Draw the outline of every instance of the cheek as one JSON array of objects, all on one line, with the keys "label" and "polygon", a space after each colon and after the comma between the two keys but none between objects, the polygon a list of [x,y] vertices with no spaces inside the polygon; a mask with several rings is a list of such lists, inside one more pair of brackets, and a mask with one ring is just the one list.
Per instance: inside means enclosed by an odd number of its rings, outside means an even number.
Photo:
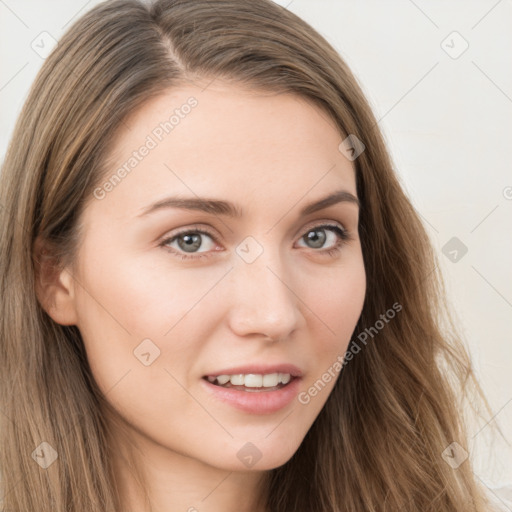
[{"label": "cheek", "polygon": [[362,258],[354,258],[353,260],[341,264],[339,268],[333,269],[332,274],[316,282],[322,285],[313,286],[314,280],[309,283],[311,292],[309,297],[312,313],[316,315],[316,324],[323,326],[323,331],[327,334],[318,338],[325,341],[321,346],[327,353],[331,354],[344,351],[359,319],[364,303],[366,291],[366,276]]},{"label": "cheek", "polygon": [[363,307],[366,291],[366,277],[362,258],[351,265],[347,265],[333,273],[329,282],[323,281],[323,290],[316,286],[313,293],[309,295],[310,300],[316,299],[315,306],[309,322],[311,335],[309,339],[310,344],[307,349],[310,371],[297,398],[302,410],[306,411],[310,420],[318,415],[329,397],[339,377],[344,357],[358,321]]},{"label": "cheek", "polygon": [[151,424],[177,430],[183,422],[182,412],[201,424],[203,412],[182,388],[190,385],[189,370],[194,367],[207,333],[201,322],[194,321],[196,313],[201,311],[202,298],[219,278],[211,275],[192,280],[186,272],[155,267],[117,258],[115,265],[108,265],[106,260],[101,267],[88,266],[83,278],[84,289],[77,296],[77,308],[80,312],[79,325],[92,374],[101,391],[125,420],[143,430]]},{"label": "cheek", "polygon": [[82,303],[76,306],[84,323],[91,323],[87,318],[89,312],[94,312],[100,305],[100,310],[95,312],[102,317],[101,323],[94,318],[95,327],[116,329],[125,337],[129,336],[133,340],[155,337],[161,338],[177,327],[194,309],[222,275],[221,271],[197,269],[192,272],[168,263],[165,258],[149,258],[118,254],[109,256],[104,254],[100,262],[98,253],[91,253],[87,265],[83,267],[83,281],[87,293],[82,294]]},{"label": "cheek", "polygon": [[[96,243],[84,248],[82,255],[75,301],[78,318],[78,326],[83,339],[90,367],[97,383],[103,391],[107,391],[129,372],[132,381],[136,371],[147,369],[140,361],[148,358],[145,354],[150,351],[150,360],[156,360],[150,368],[157,367],[166,357],[172,359],[172,354],[166,355],[172,332],[166,338],[166,334],[187,312],[200,290],[193,291],[181,281],[178,274],[166,273],[109,249],[92,249],[92,247],[106,247]],[[180,350],[185,343],[178,338],[172,349]],[[115,247],[116,243],[112,242],[109,247]]]},{"label": "cheek", "polygon": [[[79,280],[82,286],[77,286],[75,306],[79,317],[78,326],[83,338],[91,370],[100,388],[106,392],[123,379],[123,386],[127,386],[128,382],[138,382],[138,389],[165,389],[171,377],[162,370],[166,368],[181,381],[186,378],[183,369],[192,365],[200,349],[199,345],[205,338],[205,332],[201,333],[201,323],[193,321],[201,307],[205,296],[218,280],[220,271],[206,272],[199,269],[193,275],[159,260],[150,264],[142,259],[93,250],[85,252]],[[145,367],[144,362],[150,362],[150,366]]]}]

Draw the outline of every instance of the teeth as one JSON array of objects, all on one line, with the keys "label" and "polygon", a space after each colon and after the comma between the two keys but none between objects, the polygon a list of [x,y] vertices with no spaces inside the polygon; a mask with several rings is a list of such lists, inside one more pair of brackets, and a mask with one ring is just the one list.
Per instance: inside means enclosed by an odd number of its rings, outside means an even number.
[{"label": "teeth", "polygon": [[279,379],[283,384],[287,384],[291,379],[291,374],[279,373]]},{"label": "teeth", "polygon": [[236,374],[238,375],[234,375],[230,376],[230,380],[232,385],[245,385],[244,379],[244,375],[242,374]]},{"label": "teeth", "polygon": [[263,386],[263,376],[261,375],[253,374],[249,374],[244,376],[243,375],[239,376],[244,379],[244,385],[247,387],[252,387],[254,388]]},{"label": "teeth", "polygon": [[227,375],[221,375],[217,377],[217,382],[221,385],[223,385],[227,383],[230,379],[231,378]]},{"label": "teeth", "polygon": [[270,374],[240,374],[230,375],[208,376],[207,378],[209,382],[221,385],[225,385],[229,383],[234,386],[243,386],[251,388],[271,387],[275,387],[279,385],[279,383],[286,384],[291,380],[291,375],[286,373],[274,373]]},{"label": "teeth", "polygon": [[267,374],[262,376],[262,386],[266,387],[270,387],[277,386],[279,382],[279,375],[278,373],[275,373],[271,374]]}]

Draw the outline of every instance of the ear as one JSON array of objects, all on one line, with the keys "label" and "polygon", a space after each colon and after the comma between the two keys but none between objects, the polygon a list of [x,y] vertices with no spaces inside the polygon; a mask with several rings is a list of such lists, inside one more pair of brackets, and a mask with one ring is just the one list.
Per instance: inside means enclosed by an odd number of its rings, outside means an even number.
[{"label": "ear", "polygon": [[77,321],[74,288],[75,282],[71,273],[68,269],[61,268],[58,264],[58,259],[52,253],[50,246],[44,242],[38,237],[34,243],[35,283],[36,294],[39,302],[48,315],[56,322],[62,325],[76,325]]}]

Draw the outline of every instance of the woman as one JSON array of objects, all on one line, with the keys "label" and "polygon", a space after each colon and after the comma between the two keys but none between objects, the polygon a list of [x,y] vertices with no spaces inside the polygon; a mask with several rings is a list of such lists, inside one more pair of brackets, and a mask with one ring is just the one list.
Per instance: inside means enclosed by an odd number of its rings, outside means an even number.
[{"label": "woman", "polygon": [[298,17],[268,1],[157,1],[149,5],[133,0],[119,0],[97,5],[71,27],[42,67],[18,121],[1,174],[2,344],[2,414],[0,461],[5,510],[72,511],[351,511],[485,511],[489,505],[471,470],[457,394],[481,395],[466,355],[447,316],[435,256],[421,222],[399,184],[371,110],[348,67],[322,37]]}]

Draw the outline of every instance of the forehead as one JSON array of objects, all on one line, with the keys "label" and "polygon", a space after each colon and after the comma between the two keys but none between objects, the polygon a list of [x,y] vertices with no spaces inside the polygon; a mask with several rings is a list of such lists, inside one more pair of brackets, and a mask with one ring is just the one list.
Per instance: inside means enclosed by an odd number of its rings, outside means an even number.
[{"label": "forehead", "polygon": [[297,202],[304,198],[314,199],[341,187],[356,196],[354,168],[338,149],[342,136],[328,115],[311,101],[298,95],[289,93],[279,94],[251,89],[237,85],[215,81],[206,88],[192,85],[173,88],[147,102],[123,122],[114,140],[103,182],[112,181],[102,206],[124,204],[126,213],[137,214],[149,204],[170,194],[225,197],[242,203],[261,202],[280,205],[286,197]]}]

